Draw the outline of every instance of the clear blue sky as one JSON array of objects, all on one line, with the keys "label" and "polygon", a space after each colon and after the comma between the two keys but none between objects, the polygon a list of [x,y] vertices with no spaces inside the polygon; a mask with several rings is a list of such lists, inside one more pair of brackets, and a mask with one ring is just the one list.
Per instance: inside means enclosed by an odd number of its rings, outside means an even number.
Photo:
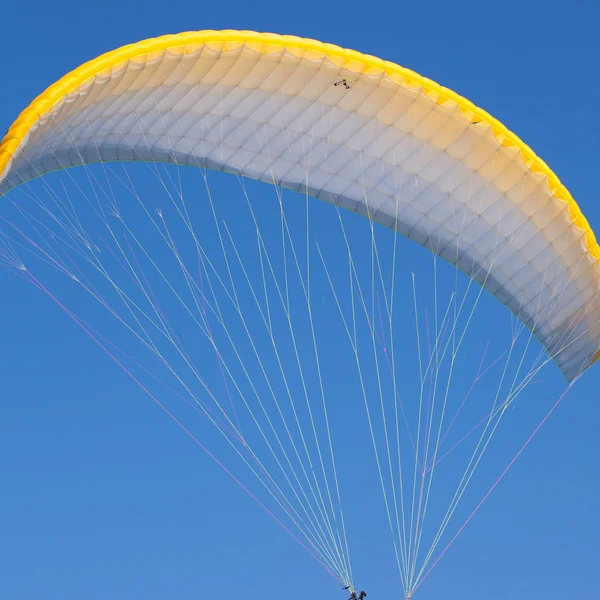
[{"label": "clear blue sky", "polygon": [[[10,600],[233,599],[248,597],[270,600],[308,595],[316,600],[345,598],[325,572],[248,498],[49,301],[18,280],[1,271],[0,350],[0,598]],[[559,174],[596,230],[600,229],[597,182],[600,129],[594,108],[600,91],[597,75],[599,6],[594,1],[525,1],[344,3],[307,0],[301,4],[269,2],[168,3],[155,1],[51,2],[7,2],[2,11],[0,128],[6,128],[33,97],[68,71],[105,51],[149,37],[195,29],[245,29],[295,34],[341,45],[397,62],[454,89],[494,115],[527,142]],[[595,598],[598,594],[600,447],[598,440],[600,366],[585,374],[416,597],[467,600]],[[357,570],[372,573],[387,540],[382,532],[382,550],[370,548],[363,558],[360,542],[352,548]],[[389,598],[391,588],[372,580],[364,583],[370,599]],[[381,510],[379,495],[360,497],[368,510]]]}]

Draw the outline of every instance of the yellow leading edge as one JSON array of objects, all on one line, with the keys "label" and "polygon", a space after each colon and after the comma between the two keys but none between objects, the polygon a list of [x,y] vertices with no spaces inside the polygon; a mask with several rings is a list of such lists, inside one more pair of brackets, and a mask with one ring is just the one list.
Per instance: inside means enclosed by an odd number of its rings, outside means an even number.
[{"label": "yellow leading edge", "polygon": [[165,51],[182,54],[193,52],[204,43],[214,50],[229,50],[245,45],[257,52],[276,53],[284,49],[297,56],[318,58],[325,57],[347,70],[357,73],[384,74],[397,84],[407,88],[421,88],[434,101],[439,104],[457,105],[462,114],[471,122],[491,127],[496,139],[504,146],[518,150],[528,168],[547,177],[548,184],[555,197],[568,203],[571,218],[574,224],[585,232],[585,237],[589,253],[600,261],[600,249],[593,231],[578,205],[568,190],[545,162],[526,144],[505,126],[487,112],[455,92],[411,70],[373,56],[319,41],[294,36],[231,30],[217,31],[206,30],[162,36],[134,43],[106,53],[80,66],[49,87],[32,102],[19,116],[11,126],[0,144],[0,177],[4,172],[6,166],[34,123],[73,90],[105,70],[113,68],[128,61],[144,62]]}]

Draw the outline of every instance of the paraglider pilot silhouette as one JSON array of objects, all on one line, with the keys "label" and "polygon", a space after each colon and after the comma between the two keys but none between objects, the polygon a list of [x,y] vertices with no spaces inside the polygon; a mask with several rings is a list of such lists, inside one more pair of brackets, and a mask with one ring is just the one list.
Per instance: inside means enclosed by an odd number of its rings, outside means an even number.
[{"label": "paraglider pilot silhouette", "polygon": [[364,590],[359,592],[355,590],[352,590],[350,585],[343,587],[344,590],[351,590],[351,597],[347,600],[362,600],[366,598],[367,594]]}]

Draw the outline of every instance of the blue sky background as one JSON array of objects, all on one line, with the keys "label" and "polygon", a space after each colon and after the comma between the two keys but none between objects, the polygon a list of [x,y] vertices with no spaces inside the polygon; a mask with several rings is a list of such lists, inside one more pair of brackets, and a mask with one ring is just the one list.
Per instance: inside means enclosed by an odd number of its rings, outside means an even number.
[{"label": "blue sky background", "polygon": [[[325,572],[194,446],[54,305],[20,281],[2,272],[0,371],[0,469],[3,476],[0,497],[0,599],[174,599],[259,597],[266,600],[308,595],[316,599],[345,598]],[[67,71],[107,50],[152,36],[188,30],[237,28],[289,33],[334,43],[397,62],[456,90],[494,115],[526,141],[557,173],[576,198],[594,228],[600,228],[596,178],[600,129],[593,109],[599,93],[597,31],[600,9],[595,2],[441,2],[372,4],[308,2],[291,4],[269,2],[183,3],[107,1],[93,5],[80,2],[45,3],[34,1],[3,6],[2,92],[0,96],[0,128],[6,128],[31,99]],[[593,598],[597,594],[599,455],[597,431],[600,373],[597,366],[582,378],[416,597],[458,599]],[[352,547],[357,572],[376,573],[379,559],[390,555],[384,531],[380,549]],[[372,599],[392,597],[390,584],[369,580],[363,583]],[[381,510],[377,490],[356,497],[361,510]]]}]

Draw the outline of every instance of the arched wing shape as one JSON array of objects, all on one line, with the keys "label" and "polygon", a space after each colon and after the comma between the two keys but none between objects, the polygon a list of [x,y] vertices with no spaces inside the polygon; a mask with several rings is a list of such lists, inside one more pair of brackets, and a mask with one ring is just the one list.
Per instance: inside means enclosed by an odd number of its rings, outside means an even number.
[{"label": "arched wing shape", "polygon": [[544,162],[494,118],[455,93],[394,64],[330,45],[290,36],[230,31],[203,31],[163,37],[127,46],[85,64],[49,88],[17,119],[0,145],[0,194],[48,171],[99,161],[154,160],[224,170],[298,190],[364,215],[409,237],[456,265],[497,297],[533,331],[570,381],[596,360],[600,346],[599,249],[591,229],[570,194]]}]

